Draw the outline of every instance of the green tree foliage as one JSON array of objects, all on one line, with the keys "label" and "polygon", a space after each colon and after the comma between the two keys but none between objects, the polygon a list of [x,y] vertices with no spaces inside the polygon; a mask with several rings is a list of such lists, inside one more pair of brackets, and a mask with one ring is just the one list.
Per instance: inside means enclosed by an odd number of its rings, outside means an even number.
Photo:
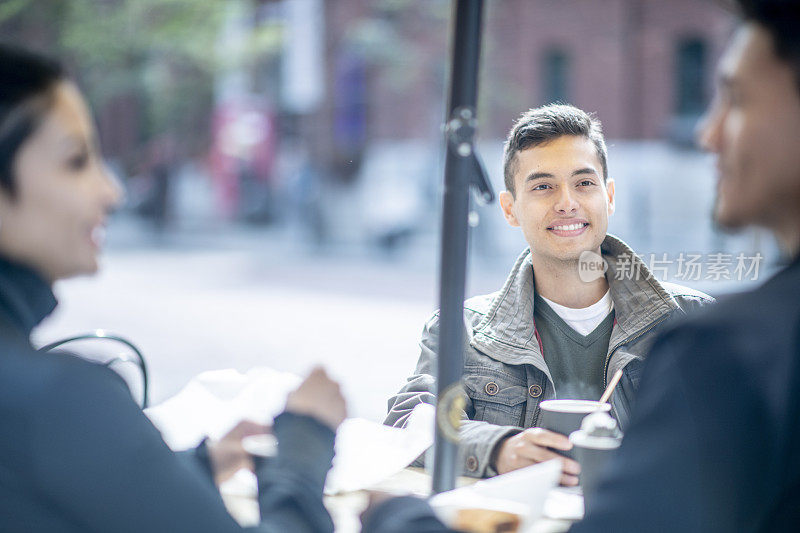
[{"label": "green tree foliage", "polygon": [[221,29],[229,17],[247,15],[255,4],[248,0],[3,0],[0,4],[0,32],[4,38],[61,57],[73,71],[96,111],[101,115],[116,101],[124,100],[137,106],[141,115],[134,126],[141,145],[154,138],[168,136],[178,140],[180,145],[190,152],[203,149],[207,140],[215,77],[221,70],[244,64],[273,51],[280,45],[275,32],[254,31],[249,40],[251,44],[236,57],[219,53]]}]

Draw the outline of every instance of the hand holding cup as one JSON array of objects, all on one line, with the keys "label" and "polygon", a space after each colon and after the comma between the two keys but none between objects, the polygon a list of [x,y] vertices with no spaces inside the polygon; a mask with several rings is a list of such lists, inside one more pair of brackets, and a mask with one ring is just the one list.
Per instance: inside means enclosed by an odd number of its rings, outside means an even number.
[{"label": "hand holding cup", "polygon": [[501,444],[495,460],[495,468],[500,475],[523,467],[553,459],[558,459],[562,461],[562,471],[561,484],[567,486],[574,486],[578,484],[578,475],[580,471],[580,467],[576,461],[559,454],[555,450],[566,451],[572,449],[572,444],[567,437],[558,433],[538,427],[526,430],[505,440]]}]

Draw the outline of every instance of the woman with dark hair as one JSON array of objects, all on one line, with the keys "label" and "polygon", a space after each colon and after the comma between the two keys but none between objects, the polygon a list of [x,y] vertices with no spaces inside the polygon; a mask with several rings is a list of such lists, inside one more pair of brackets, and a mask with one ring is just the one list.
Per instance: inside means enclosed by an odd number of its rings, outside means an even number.
[{"label": "woman with dark hair", "polygon": [[[0,422],[0,531],[83,532],[87,531],[224,532],[242,530],[227,512],[210,476],[223,466],[203,444],[191,458],[172,453],[132,398],[124,382],[108,368],[66,355],[43,355],[34,351],[29,339],[31,330],[57,306],[51,287],[56,280],[96,271],[107,214],[119,202],[120,190],[103,164],[90,114],[77,87],[65,77],[60,65],[37,55],[0,45]],[[319,368],[287,399],[286,411],[275,419],[274,431],[280,444],[276,458],[256,467],[262,522],[253,531],[332,531],[332,522],[322,503],[322,488],[333,454],[334,432],[345,416],[345,404],[337,385]]]}]

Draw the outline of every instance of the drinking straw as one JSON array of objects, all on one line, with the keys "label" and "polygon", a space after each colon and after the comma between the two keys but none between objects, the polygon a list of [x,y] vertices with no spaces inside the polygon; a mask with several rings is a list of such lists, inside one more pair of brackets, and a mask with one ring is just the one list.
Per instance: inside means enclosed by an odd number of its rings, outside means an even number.
[{"label": "drinking straw", "polygon": [[619,369],[614,375],[608,385],[604,392],[599,401],[601,403],[607,403],[613,391],[621,378],[623,373],[622,369]]}]

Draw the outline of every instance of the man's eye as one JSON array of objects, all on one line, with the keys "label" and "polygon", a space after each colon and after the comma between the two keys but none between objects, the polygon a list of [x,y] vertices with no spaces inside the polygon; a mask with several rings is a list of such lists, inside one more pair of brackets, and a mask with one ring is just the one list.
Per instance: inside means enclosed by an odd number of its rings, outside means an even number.
[{"label": "man's eye", "polygon": [[579,185],[584,186],[592,186],[596,184],[593,181],[589,180],[582,180]]},{"label": "man's eye", "polygon": [[547,184],[540,184],[533,187],[532,190],[544,190],[551,187]]},{"label": "man's eye", "polygon": [[719,97],[719,104],[720,104],[726,107],[736,107],[741,105],[742,96],[738,90],[733,88],[720,92]]},{"label": "man's eye", "polygon": [[88,154],[84,152],[76,155],[69,158],[68,163],[69,168],[73,170],[79,170],[83,169],[86,165],[88,161]]}]

